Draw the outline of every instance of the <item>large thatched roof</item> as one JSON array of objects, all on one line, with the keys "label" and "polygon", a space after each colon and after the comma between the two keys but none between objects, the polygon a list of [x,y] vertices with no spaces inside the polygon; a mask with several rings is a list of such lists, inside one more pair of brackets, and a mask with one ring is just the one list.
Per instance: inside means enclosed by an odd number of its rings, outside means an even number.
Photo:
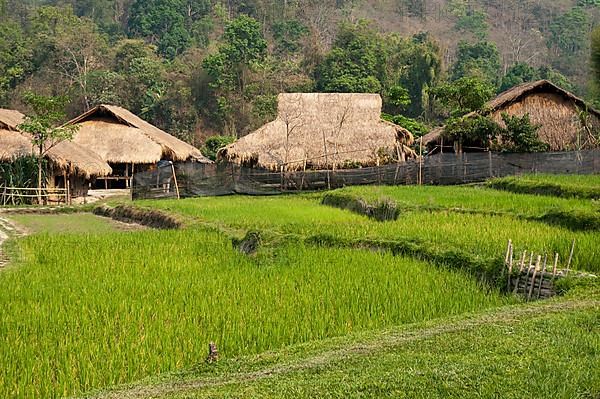
[{"label": "large thatched roof", "polygon": [[219,151],[219,159],[251,166],[259,166],[271,169],[278,169],[283,166],[287,169],[300,169],[305,165],[310,168],[341,167],[358,164],[364,166],[375,165],[393,156],[402,158],[415,155],[407,146],[413,143],[413,136],[409,131],[393,124],[381,120],[382,99],[378,94],[305,93],[279,94],[278,101],[278,114],[276,119]]},{"label": "large thatched roof", "polygon": [[[512,115],[529,114],[533,122],[542,126],[539,132],[540,140],[549,143],[552,150],[562,150],[571,148],[576,138],[578,127],[578,118],[574,115],[577,109],[586,110],[593,116],[596,125],[600,117],[600,112],[591,107],[583,100],[572,93],[559,87],[547,80],[542,80],[518,85],[500,94],[486,104],[484,112],[499,123],[503,124],[501,115],[504,111]],[[430,145],[439,144],[445,129],[445,125],[435,129],[423,137],[423,145]],[[465,117],[475,116],[475,112],[465,115]]]},{"label": "large thatched roof", "polygon": [[144,164],[155,163],[162,159],[169,159],[175,161],[181,161],[194,160],[207,163],[211,162],[202,155],[198,149],[174,137],[145,121],[124,108],[108,105],[100,105],[69,122],[69,124],[76,124],[80,127],[73,141],[99,154],[105,161],[113,163],[125,163]]},{"label": "large thatched roof", "polygon": [[565,99],[573,102],[582,109],[586,109],[590,112],[600,116],[600,112],[591,107],[582,99],[570,92],[559,87],[547,80],[540,80],[538,81],[525,83],[514,87],[502,93],[495,98],[488,102],[487,107],[491,112],[497,111],[522,100],[523,98],[532,94],[541,93],[551,93],[559,95]]},{"label": "large thatched roof", "polygon": [[[113,172],[109,165],[96,154],[83,148],[75,143],[67,141],[62,141],[48,151],[47,158],[52,162],[53,166],[62,170],[68,170],[86,177],[97,176],[106,176]],[[20,111],[0,109],[0,148],[0,161],[10,162],[20,157],[26,156],[34,154],[31,141],[25,134],[18,131],[18,125],[24,121],[25,117]]]},{"label": "large thatched roof", "polygon": [[11,162],[18,158],[30,155],[32,154],[32,146],[30,140],[20,133],[12,130],[4,129],[0,129],[0,162]]}]

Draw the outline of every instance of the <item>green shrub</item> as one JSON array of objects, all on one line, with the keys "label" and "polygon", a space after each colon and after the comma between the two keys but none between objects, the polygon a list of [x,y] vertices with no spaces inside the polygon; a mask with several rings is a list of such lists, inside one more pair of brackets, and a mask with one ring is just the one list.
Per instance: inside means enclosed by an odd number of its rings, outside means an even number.
[{"label": "green shrub", "polygon": [[541,125],[536,125],[531,122],[529,113],[521,117],[517,116],[513,116],[503,113],[502,116],[505,126],[499,130],[492,148],[498,151],[521,153],[544,152],[549,150],[549,145],[540,140],[538,134]]},{"label": "green shrub", "polygon": [[224,136],[219,135],[215,136],[211,136],[206,140],[204,145],[201,150],[202,154],[211,160],[216,161],[218,151],[222,148],[234,142],[236,138],[232,136]]}]

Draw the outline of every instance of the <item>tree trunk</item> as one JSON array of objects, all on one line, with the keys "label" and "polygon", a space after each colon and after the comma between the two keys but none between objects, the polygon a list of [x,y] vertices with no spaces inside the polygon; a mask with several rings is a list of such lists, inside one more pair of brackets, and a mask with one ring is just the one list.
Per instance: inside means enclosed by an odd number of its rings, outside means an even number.
[{"label": "tree trunk", "polygon": [[38,167],[38,205],[42,205],[42,187],[43,173],[42,169],[43,167],[42,163],[43,159],[41,155],[41,153],[38,157],[37,161]]}]

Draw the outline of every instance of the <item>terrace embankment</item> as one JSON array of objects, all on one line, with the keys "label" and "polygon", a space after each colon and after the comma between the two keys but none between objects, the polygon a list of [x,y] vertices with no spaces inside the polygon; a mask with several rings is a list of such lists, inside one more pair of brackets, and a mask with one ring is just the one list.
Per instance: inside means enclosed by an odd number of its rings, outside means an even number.
[{"label": "terrace embankment", "polygon": [[173,216],[158,210],[144,209],[131,206],[121,205],[114,207],[103,205],[98,207],[94,208],[93,213],[100,216],[109,217],[116,220],[128,223],[136,223],[145,226],[160,229],[178,229],[182,227],[183,223]]}]

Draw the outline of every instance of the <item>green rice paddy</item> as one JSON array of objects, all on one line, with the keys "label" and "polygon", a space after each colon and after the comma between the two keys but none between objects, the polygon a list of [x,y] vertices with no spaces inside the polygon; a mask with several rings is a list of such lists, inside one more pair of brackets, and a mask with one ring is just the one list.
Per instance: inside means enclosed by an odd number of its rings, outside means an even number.
[{"label": "green rice paddy", "polygon": [[[572,267],[592,272],[600,272],[600,232],[596,230],[570,229],[534,220],[552,210],[592,215],[598,210],[593,200],[507,193],[483,187],[354,187],[341,192],[370,200],[390,198],[401,206],[398,221],[382,222],[321,204],[322,194],[270,197],[240,196],[137,202],[133,205],[169,212],[186,221],[186,229],[178,231],[115,231],[115,225],[89,215],[19,216],[12,218],[34,234],[10,243],[15,256],[12,266],[0,271],[0,397],[55,397],[70,396],[132,382],[156,375],[192,368],[204,363],[209,342],[215,342],[229,367],[240,357],[278,351],[296,344],[316,345],[319,340],[367,333],[405,325],[475,313],[509,304],[520,304],[520,300],[482,283],[465,272],[390,253],[346,248],[342,245],[323,247],[307,245],[313,237],[328,236],[340,242],[355,240],[417,243],[421,246],[461,251],[477,258],[503,259],[507,241],[512,238],[516,251],[559,252],[564,261],[574,238],[577,244]],[[260,231],[265,241],[256,255],[239,254],[231,242],[251,231]],[[473,348],[475,357],[488,356],[478,348]],[[579,335],[592,338],[587,329]]]},{"label": "green rice paddy", "polygon": [[251,259],[234,251],[229,241],[217,234],[192,230],[179,232],[141,232],[128,234],[35,236],[22,240],[23,266],[3,272],[0,278],[0,358],[4,359],[0,373],[0,397],[56,397],[137,380],[146,376],[187,367],[203,361],[210,341],[217,343],[223,357],[262,352],[301,342],[474,311],[507,303],[514,300],[484,289],[464,274],[433,268],[425,263],[386,254],[352,250],[308,248],[298,245],[281,247],[272,257]]}]

